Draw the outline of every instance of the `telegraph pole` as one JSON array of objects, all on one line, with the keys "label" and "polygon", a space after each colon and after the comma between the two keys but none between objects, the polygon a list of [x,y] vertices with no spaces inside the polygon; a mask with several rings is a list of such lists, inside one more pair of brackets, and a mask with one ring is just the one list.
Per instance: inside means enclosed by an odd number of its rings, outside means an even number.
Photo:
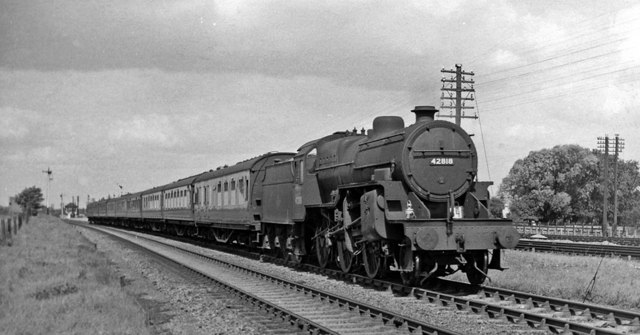
[{"label": "telegraph pole", "polygon": [[43,170],[42,172],[47,174],[47,188],[46,207],[46,213],[48,216],[49,212],[49,206],[50,208],[49,199],[50,187],[50,183],[53,179],[52,175],[52,171],[49,166],[47,170]]},{"label": "telegraph pole", "polygon": [[615,138],[614,161],[614,206],[613,231],[615,235],[617,232],[617,223],[618,201],[617,197],[618,185],[618,157],[619,153],[621,153],[624,148],[624,139],[619,138],[619,134],[615,134]]},{"label": "telegraph pole", "polygon": [[608,166],[609,144],[609,138],[606,134],[605,137],[598,137],[598,150],[604,153],[603,172],[602,193],[603,191],[603,211],[602,226],[603,236],[608,236],[608,228],[609,228],[607,219],[608,209]]},{"label": "telegraph pole", "polygon": [[[475,83],[473,79],[467,79],[467,77],[472,77],[475,73],[463,71],[461,64],[455,64],[456,70],[449,69],[449,70],[443,68],[441,71],[443,73],[442,82],[441,109],[450,109],[450,115],[446,115],[438,114],[442,117],[455,118],[456,125],[460,126],[462,118],[479,118],[476,114],[468,116],[464,113],[464,109],[473,109],[473,106],[465,106],[465,102],[474,100],[473,94],[474,90],[473,85]],[[456,75],[447,77],[443,74],[451,74]],[[449,105],[445,104],[444,100],[449,100]],[[451,111],[455,109],[455,115],[453,115]]]},{"label": "telegraph pole", "polygon": [[[609,136],[605,134],[605,137],[598,137],[598,150],[604,153],[603,180],[602,186],[603,190],[603,217],[602,221],[603,235],[607,236],[609,227],[607,222],[608,206],[608,195],[609,173],[609,166],[608,159],[611,144]],[[618,205],[617,201],[618,173],[618,156],[624,147],[624,139],[619,138],[619,134],[615,134],[615,138],[613,146],[614,164],[614,219],[612,229],[612,234],[616,234],[617,230],[617,209]]]}]

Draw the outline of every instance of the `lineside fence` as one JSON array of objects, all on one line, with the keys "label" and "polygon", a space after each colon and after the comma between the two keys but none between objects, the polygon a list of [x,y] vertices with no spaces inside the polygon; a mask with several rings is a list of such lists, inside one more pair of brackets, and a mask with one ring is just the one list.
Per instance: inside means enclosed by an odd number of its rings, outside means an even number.
[{"label": "lineside fence", "polygon": [[17,214],[0,218],[0,245],[11,245],[13,242],[13,237],[17,235],[18,231],[22,228],[23,222],[23,215]]}]

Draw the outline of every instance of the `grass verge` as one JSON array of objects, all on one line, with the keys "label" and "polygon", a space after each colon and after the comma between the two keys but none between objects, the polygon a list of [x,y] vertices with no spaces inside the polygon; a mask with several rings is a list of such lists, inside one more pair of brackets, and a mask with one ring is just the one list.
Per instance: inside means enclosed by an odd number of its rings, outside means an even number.
[{"label": "grass verge", "polygon": [[0,246],[0,333],[5,334],[149,334],[144,310],[138,305],[134,297],[128,295],[113,271],[108,260],[96,247],[73,228],[56,218],[44,216],[32,218],[28,225],[24,225],[13,239],[13,246]]},{"label": "grass verge", "polygon": [[[578,301],[582,301],[628,309],[640,310],[640,262],[623,259],[606,257],[577,256],[545,253],[538,253],[516,250],[506,250],[503,254],[503,267],[509,268],[502,272],[492,270],[488,273],[492,280],[488,285]],[[466,280],[466,277],[455,274],[457,280]]]}]

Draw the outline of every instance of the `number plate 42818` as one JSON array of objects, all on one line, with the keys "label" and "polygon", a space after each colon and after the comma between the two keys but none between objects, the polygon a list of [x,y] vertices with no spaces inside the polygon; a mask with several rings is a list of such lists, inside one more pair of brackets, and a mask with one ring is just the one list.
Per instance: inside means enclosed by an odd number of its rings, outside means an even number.
[{"label": "number plate 42818", "polygon": [[432,158],[430,162],[430,165],[435,166],[450,166],[454,165],[454,163],[453,158]]}]

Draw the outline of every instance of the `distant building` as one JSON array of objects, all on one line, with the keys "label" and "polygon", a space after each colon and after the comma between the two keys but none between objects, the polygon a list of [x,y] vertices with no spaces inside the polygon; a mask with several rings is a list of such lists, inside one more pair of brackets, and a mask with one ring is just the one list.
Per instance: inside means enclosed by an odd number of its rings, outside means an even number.
[{"label": "distant building", "polygon": [[68,203],[64,208],[64,214],[69,218],[74,218],[77,216],[78,212],[78,207],[76,204],[72,203]]}]

